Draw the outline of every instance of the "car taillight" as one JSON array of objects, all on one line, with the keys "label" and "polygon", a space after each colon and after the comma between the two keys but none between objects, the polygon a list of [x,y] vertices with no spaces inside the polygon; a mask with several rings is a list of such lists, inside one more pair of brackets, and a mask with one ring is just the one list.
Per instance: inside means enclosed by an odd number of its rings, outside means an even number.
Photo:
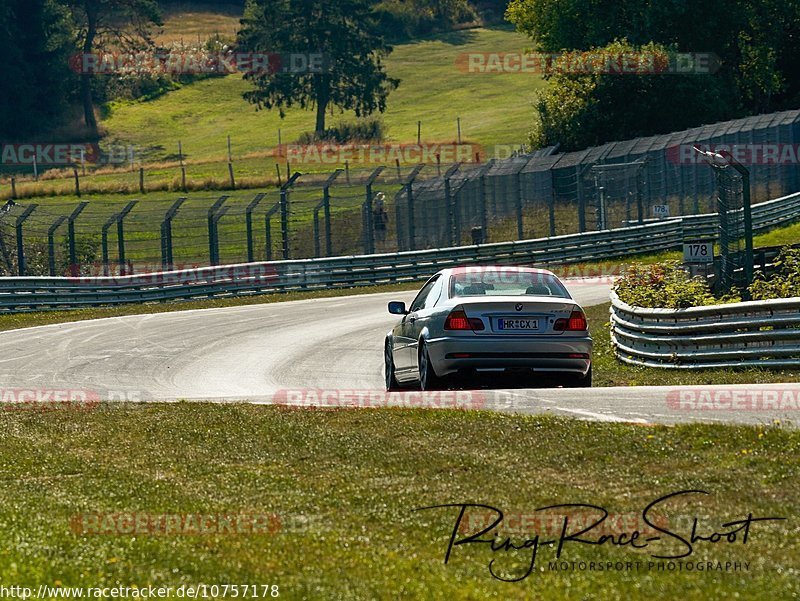
[{"label": "car taillight", "polygon": [[444,329],[449,330],[468,330],[479,331],[484,329],[484,322],[479,318],[468,318],[463,310],[455,310],[450,313],[446,319],[444,326]]},{"label": "car taillight", "polygon": [[568,319],[563,318],[557,319],[553,326],[555,331],[584,331],[588,329],[587,321],[582,311],[573,311]]}]

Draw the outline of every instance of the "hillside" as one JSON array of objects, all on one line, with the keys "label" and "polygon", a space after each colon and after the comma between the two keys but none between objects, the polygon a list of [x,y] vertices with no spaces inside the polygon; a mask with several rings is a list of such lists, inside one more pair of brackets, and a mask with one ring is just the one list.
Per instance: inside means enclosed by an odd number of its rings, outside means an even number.
[{"label": "hillside", "polygon": [[[387,61],[389,75],[402,79],[400,87],[390,95],[384,118],[390,141],[416,142],[417,120],[422,121],[422,141],[453,141],[456,137],[456,118],[461,117],[463,139],[483,145],[523,143],[533,117],[531,100],[544,83],[538,75],[520,74],[468,74],[459,69],[455,62],[463,53],[519,51],[526,46],[526,38],[509,28],[497,29],[472,29],[435,36],[428,39],[397,45]],[[313,112],[294,109],[282,121],[276,111],[258,111],[241,98],[250,85],[239,76],[232,75],[193,83],[153,101],[115,104],[102,124],[108,133],[107,140],[150,149],[155,160],[176,154],[179,139],[189,159],[221,158],[225,153],[226,136],[231,134],[235,156],[267,150],[277,144],[279,127],[284,143],[295,141],[302,133],[313,129]],[[168,20],[166,30],[172,37],[181,33]],[[330,119],[330,123],[352,117],[338,114]],[[199,21],[196,17],[183,24],[192,26]],[[226,28],[231,22],[221,21]]]}]

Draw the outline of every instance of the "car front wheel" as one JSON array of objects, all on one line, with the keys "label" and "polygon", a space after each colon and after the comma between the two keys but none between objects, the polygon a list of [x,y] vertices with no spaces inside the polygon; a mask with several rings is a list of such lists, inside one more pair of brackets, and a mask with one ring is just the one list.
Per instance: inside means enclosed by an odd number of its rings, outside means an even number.
[{"label": "car front wheel", "polygon": [[385,385],[387,391],[395,391],[400,389],[400,386],[396,378],[391,342],[387,339],[385,345],[385,351],[384,355],[385,361]]}]

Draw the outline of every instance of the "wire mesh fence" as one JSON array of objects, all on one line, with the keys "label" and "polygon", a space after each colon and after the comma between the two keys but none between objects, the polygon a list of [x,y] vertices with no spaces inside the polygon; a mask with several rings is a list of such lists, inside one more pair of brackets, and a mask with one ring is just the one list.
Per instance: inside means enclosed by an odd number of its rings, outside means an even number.
[{"label": "wire mesh fence", "polygon": [[663,135],[611,143],[576,152],[558,153],[557,146],[489,161],[338,169],[329,173],[295,174],[279,188],[214,195],[208,192],[130,200],[93,200],[77,203],[54,199],[5,206],[0,214],[0,271],[6,274],[140,273],[180,267],[388,252],[545,237],[622,227],[675,216],[718,211],[721,195],[735,206],[736,177],[721,180],[694,149],[726,150],[749,169],[753,203],[800,190],[800,111],[796,110],[735,120]]}]

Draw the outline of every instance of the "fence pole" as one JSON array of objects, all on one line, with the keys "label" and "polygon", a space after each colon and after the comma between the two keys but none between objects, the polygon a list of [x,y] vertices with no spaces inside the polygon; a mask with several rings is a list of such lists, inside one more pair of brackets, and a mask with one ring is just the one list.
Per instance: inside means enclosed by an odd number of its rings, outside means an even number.
[{"label": "fence pole", "polygon": [[[108,230],[118,220],[118,214],[113,214],[105,223],[102,227],[101,232],[101,258],[103,265],[103,276],[110,276],[110,265],[108,245]],[[121,272],[120,275],[124,275]]]},{"label": "fence pole", "polygon": [[265,196],[265,194],[261,193],[256,195],[246,208],[246,225],[247,247],[247,262],[251,263],[255,261],[254,254],[253,226],[252,221],[252,214]]},{"label": "fence pole", "polygon": [[120,275],[126,275],[126,258],[124,236],[124,218],[131,212],[138,202],[135,200],[128,203],[119,214],[117,220],[117,231],[118,255],[120,270]]},{"label": "fence pole", "polygon": [[229,196],[221,196],[209,209],[207,215],[207,220],[209,247],[209,261],[211,266],[216,266],[218,263],[218,251],[217,228],[217,223],[214,219],[215,214],[219,211],[226,201],[228,200]]},{"label": "fence pole", "polygon": [[49,275],[55,277],[56,275],[55,250],[55,231],[67,220],[67,216],[59,216],[48,229],[48,253]]},{"label": "fence pole", "polygon": [[28,218],[36,209],[38,205],[36,204],[32,204],[27,206],[21,215],[17,217],[15,224],[17,248],[18,272],[20,276],[26,276],[26,270],[24,253],[23,230],[24,223]]},{"label": "fence pole", "polygon": [[444,175],[445,214],[446,220],[445,228],[447,239],[446,243],[450,246],[459,245],[460,235],[458,220],[456,215],[457,211],[454,197],[451,192],[450,178],[461,166],[460,162],[452,165],[447,169]]},{"label": "fence pole", "polygon": [[182,191],[185,192],[187,191],[186,186],[186,172],[183,155],[182,148],[182,143],[180,140],[178,143],[179,153],[179,157],[181,173]]},{"label": "fence pole", "polygon": [[280,217],[281,229],[282,251],[282,258],[288,261],[290,254],[289,229],[289,222],[288,213],[289,209],[288,190],[282,188],[280,194]]},{"label": "fence pole", "polygon": [[586,231],[585,210],[585,202],[583,194],[583,186],[582,184],[583,174],[579,166],[576,166],[576,189],[578,208],[578,225],[579,233],[583,233]]},{"label": "fence pole", "polygon": [[295,172],[280,189],[280,210],[282,246],[282,253],[284,261],[290,259],[289,217],[289,189],[293,186],[296,181],[302,174],[299,172]]},{"label": "fence pole", "polygon": [[171,269],[174,265],[172,234],[172,220],[177,214],[182,204],[186,201],[186,197],[181,197],[169,208],[162,223],[162,266],[166,269]]},{"label": "fence pole", "polygon": [[220,264],[219,238],[218,233],[218,224],[221,219],[229,210],[230,206],[224,206],[217,211],[212,217],[214,232],[214,258],[215,262],[212,264],[215,265]]},{"label": "fence pole", "polygon": [[517,226],[517,239],[522,240],[524,236],[522,187],[522,168],[514,175],[515,199],[515,207]]},{"label": "fence pole", "polygon": [[77,253],[76,248],[75,229],[74,225],[76,220],[89,203],[86,202],[80,202],[73,211],[68,220],[68,241],[70,265],[69,270],[72,275],[78,275]]},{"label": "fence pole", "polygon": [[313,225],[314,247],[314,258],[320,258],[321,254],[320,234],[319,221],[319,212],[322,202],[314,208],[313,215]]},{"label": "fence pole", "polygon": [[365,201],[362,205],[362,221],[364,248],[365,254],[373,254],[375,250],[374,229],[375,225],[373,217],[373,196],[372,191],[373,183],[385,168],[384,166],[380,166],[373,171],[369,176],[366,182],[365,191]]},{"label": "fence pole", "polygon": [[485,165],[481,169],[479,180],[479,194],[480,214],[481,226],[483,233],[484,244],[489,241],[488,222],[488,210],[486,194],[486,188],[488,173],[494,165],[497,159],[489,159]]},{"label": "fence pole", "polygon": [[272,246],[271,223],[271,218],[280,208],[280,202],[277,202],[265,215],[265,254],[267,262],[272,260]]},{"label": "fence pole", "polygon": [[[745,261],[743,266],[745,275],[746,285],[750,285],[753,281],[754,261],[751,199],[750,178],[750,172],[727,151],[724,150],[720,152],[728,161],[733,168],[738,172],[742,179],[742,208],[744,224],[745,250]],[[719,210],[721,217],[722,213],[721,206]]]},{"label": "fence pole", "polygon": [[281,200],[278,200],[265,214],[265,255],[267,261],[272,261],[273,257],[272,246],[272,240],[271,221],[273,216],[281,210],[282,206]]},{"label": "fence pole", "polygon": [[[418,164],[409,175],[404,185],[406,192],[407,201],[408,205],[407,209],[408,213],[408,246],[409,250],[416,250],[415,245],[414,199],[413,196],[413,183],[419,173],[425,166],[425,164]],[[397,236],[399,241],[400,237],[400,233],[398,228]],[[399,219],[397,226],[399,229]]]},{"label": "fence pole", "polygon": [[637,220],[640,225],[644,223],[644,201],[643,197],[644,179],[644,171],[647,165],[647,160],[645,159],[643,167],[638,170],[636,180],[637,181],[636,188],[637,216]]},{"label": "fence pole", "polygon": [[[331,218],[330,195],[330,189],[336,178],[344,171],[341,169],[336,169],[326,181],[323,187],[323,199],[321,203],[321,207],[324,213],[325,227],[325,248],[326,256],[332,256],[332,241]],[[320,206],[319,204],[315,210],[315,224],[318,228],[315,232],[315,249],[317,252],[317,256],[319,256],[319,241],[318,220],[317,216]]]}]

